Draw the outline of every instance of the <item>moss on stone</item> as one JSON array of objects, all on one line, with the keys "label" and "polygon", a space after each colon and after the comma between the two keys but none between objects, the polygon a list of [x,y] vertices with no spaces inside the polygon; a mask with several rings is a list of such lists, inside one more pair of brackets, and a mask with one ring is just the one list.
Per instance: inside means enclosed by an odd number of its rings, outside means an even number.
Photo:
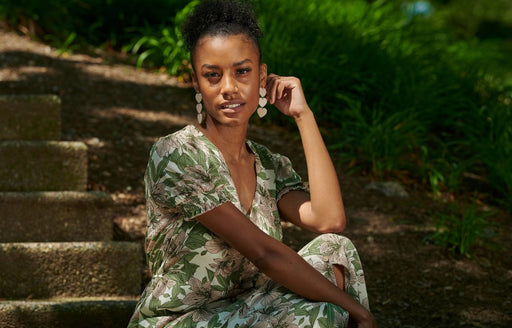
[{"label": "moss on stone", "polygon": [[55,95],[0,95],[0,116],[2,119],[0,122],[0,140],[59,140],[61,136],[61,99]]},{"label": "moss on stone", "polygon": [[68,190],[85,191],[87,182],[87,147],[83,142],[30,141],[1,141],[0,147],[0,191],[55,191]]}]

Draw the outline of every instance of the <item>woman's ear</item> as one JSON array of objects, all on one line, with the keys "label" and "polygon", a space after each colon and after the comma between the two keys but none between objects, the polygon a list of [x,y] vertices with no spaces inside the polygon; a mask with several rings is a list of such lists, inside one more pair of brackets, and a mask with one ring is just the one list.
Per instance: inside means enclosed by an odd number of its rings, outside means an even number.
[{"label": "woman's ear", "polygon": [[266,87],[267,75],[267,65],[263,63],[261,64],[260,65],[260,72],[259,70],[260,76],[260,87]]},{"label": "woman's ear", "polygon": [[191,76],[194,89],[195,89],[196,93],[200,93],[199,89],[198,80],[197,82],[197,77],[194,71],[192,71]]}]

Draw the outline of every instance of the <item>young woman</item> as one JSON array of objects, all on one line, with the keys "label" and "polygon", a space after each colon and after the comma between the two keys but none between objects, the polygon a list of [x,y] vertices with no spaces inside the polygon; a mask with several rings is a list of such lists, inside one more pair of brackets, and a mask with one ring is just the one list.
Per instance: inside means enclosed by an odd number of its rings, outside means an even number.
[{"label": "young woman", "polygon": [[[370,313],[361,262],[353,245],[347,238],[334,234],[343,231],[346,223],[341,193],[334,168],[298,79],[268,74],[266,65],[260,62],[259,40],[261,32],[249,8],[239,1],[202,1],[188,19],[183,30],[191,55],[199,122],[158,140],[152,148],[145,178],[148,222],[146,250],[152,278],[141,297],[128,327],[345,327],[350,319],[360,327],[377,327]],[[249,118],[257,111],[261,115],[265,114],[267,101],[295,120],[302,139],[308,168],[309,189],[301,180],[286,157],[271,152],[265,147],[246,139]],[[282,234],[280,223],[283,219],[309,230],[322,234],[302,249],[298,254],[281,242]]]}]

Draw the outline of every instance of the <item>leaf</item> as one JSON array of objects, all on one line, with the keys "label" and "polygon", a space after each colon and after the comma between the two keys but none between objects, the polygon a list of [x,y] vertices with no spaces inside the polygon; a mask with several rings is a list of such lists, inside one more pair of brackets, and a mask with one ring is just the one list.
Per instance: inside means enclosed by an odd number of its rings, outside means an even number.
[{"label": "leaf", "polygon": [[150,49],[145,51],[140,55],[139,56],[136,64],[138,68],[141,68],[144,61],[155,52],[154,49]]}]

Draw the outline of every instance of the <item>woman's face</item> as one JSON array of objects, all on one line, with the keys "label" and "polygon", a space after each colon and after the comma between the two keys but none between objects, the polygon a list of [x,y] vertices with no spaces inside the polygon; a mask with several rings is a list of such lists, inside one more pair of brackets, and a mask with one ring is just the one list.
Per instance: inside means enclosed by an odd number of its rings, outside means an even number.
[{"label": "woman's face", "polygon": [[246,124],[258,106],[259,96],[259,88],[265,86],[266,76],[266,65],[259,62],[259,51],[254,43],[244,34],[224,36],[205,36],[200,39],[195,49],[193,63],[194,68],[193,81],[195,90],[202,93],[204,106],[208,114],[207,120],[213,120],[213,122],[232,126],[242,124]]}]

